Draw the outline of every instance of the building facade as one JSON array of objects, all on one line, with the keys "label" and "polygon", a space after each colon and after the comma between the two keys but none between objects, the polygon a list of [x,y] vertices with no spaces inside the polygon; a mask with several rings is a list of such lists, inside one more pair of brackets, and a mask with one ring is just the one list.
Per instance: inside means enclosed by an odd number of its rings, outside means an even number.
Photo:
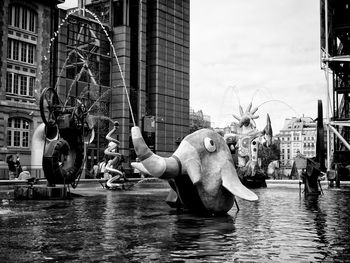
[{"label": "building facade", "polygon": [[194,109],[190,108],[190,117],[189,115],[190,121],[190,132],[193,132],[199,129],[204,128],[210,128],[211,126],[211,119],[209,115],[205,115],[202,110],[196,111]]},{"label": "building facade", "polygon": [[135,125],[140,126],[147,144],[159,155],[170,156],[177,146],[177,138],[189,134],[189,1],[141,0],[91,0],[79,1],[80,10],[59,10],[56,5],[65,1],[36,1],[6,0],[0,2],[0,8],[2,23],[0,50],[1,59],[0,86],[0,125],[0,160],[3,167],[7,167],[5,160],[7,155],[20,153],[22,165],[30,165],[31,137],[41,120],[38,102],[42,88],[54,86],[65,105],[73,105],[77,97],[86,104],[94,118],[97,132],[96,138],[88,148],[88,168],[96,161],[103,159],[103,151],[106,145],[105,136],[115,120],[121,124],[117,137],[121,143],[119,149],[128,161],[135,158],[129,130]]},{"label": "building facade", "polygon": [[281,170],[286,174],[290,173],[295,157],[300,154],[308,158],[316,157],[316,143],[317,127],[317,123],[310,118],[306,117],[297,118],[293,117],[293,118],[285,120],[283,128],[275,137],[279,139],[280,143],[280,153],[281,151],[280,160]]},{"label": "building facade", "polygon": [[[35,129],[41,122],[37,101],[39,92],[42,86],[49,86],[52,79],[52,66],[49,62],[44,60],[44,56],[48,56],[48,47],[50,39],[53,33],[54,24],[57,19],[57,9],[56,5],[64,1],[37,1],[5,0],[0,2],[0,40],[0,117],[0,167],[7,167],[6,160],[6,156],[19,153],[22,165],[30,165],[31,145],[31,137]],[[4,177],[4,171],[1,169],[0,178]]]},{"label": "building facade", "polygon": [[[109,89],[106,104],[106,111],[100,114],[110,117],[110,128],[113,120],[120,123],[118,138],[121,143],[119,150],[128,160],[133,160],[135,156],[130,136],[131,127],[135,125],[141,127],[146,143],[158,154],[164,156],[170,156],[175,150],[177,146],[177,138],[186,136],[189,132],[189,1],[174,0],[170,1],[160,0],[147,1],[133,0],[119,0],[109,1],[88,0],[79,2],[79,6],[90,10],[93,14],[86,12],[82,15],[83,11],[75,13],[71,18],[77,20],[75,30],[70,22],[67,26],[67,36],[61,35],[59,42],[59,52],[63,54],[60,62],[62,66],[69,52],[79,46],[83,46],[83,42],[75,45],[77,37],[84,27],[88,31],[94,31],[100,41],[90,41],[91,46],[104,45],[106,48],[99,47],[90,53],[105,59],[106,64],[101,72],[101,59],[96,59],[95,64],[100,64],[90,71],[87,77],[78,81],[79,91],[72,90],[70,96],[74,97],[81,92],[87,84],[94,86],[100,91],[99,96]],[[67,91],[67,82],[74,82],[76,74],[82,67],[75,63],[72,67],[70,76],[66,75],[62,77],[62,89]],[[100,141],[90,148],[93,158],[102,159],[100,152],[106,143],[100,135]],[[109,40],[96,22],[96,16],[104,26],[117,53],[115,55],[112,49],[108,50]],[[110,68],[108,71],[107,60],[110,59]],[[91,40],[91,34],[87,37]]]}]

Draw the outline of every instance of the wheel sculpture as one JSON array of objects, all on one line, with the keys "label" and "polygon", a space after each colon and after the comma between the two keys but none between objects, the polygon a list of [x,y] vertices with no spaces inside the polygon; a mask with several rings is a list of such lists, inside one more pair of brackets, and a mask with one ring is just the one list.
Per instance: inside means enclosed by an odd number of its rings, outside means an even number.
[{"label": "wheel sculpture", "polygon": [[89,125],[88,116],[85,106],[81,101],[77,99],[74,107],[64,107],[60,101],[57,92],[52,88],[45,88],[42,93],[40,99],[40,111],[42,119],[46,127],[46,143],[44,148],[43,159],[42,163],[45,176],[49,185],[62,184],[69,184],[76,185],[75,182],[80,175],[82,170],[84,156],[83,151],[84,143],[87,136],[91,142],[93,139],[93,130],[91,125]]}]

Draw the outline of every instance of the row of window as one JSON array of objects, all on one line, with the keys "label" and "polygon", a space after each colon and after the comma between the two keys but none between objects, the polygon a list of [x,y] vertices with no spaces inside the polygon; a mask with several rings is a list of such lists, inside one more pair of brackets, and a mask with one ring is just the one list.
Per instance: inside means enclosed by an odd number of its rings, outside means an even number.
[{"label": "row of window", "polygon": [[7,137],[7,146],[12,147],[20,147],[27,148],[29,147],[30,127],[29,123],[27,120],[19,118],[11,118],[8,120]]},{"label": "row of window", "polygon": [[[307,140],[312,140],[313,142],[314,138],[315,137],[306,137],[308,138],[304,137],[304,141]],[[295,137],[293,137],[294,142],[295,141],[298,141],[299,139],[299,137],[297,136]],[[281,140],[284,141],[286,139],[284,137],[281,137]],[[290,137],[286,137],[287,142],[288,141],[290,140]]]},{"label": "row of window", "polygon": [[35,33],[37,32],[37,13],[34,11],[26,7],[17,5],[13,5],[9,7],[8,21],[8,25],[21,29],[29,31]]},{"label": "row of window", "polygon": [[11,94],[23,96],[33,96],[34,92],[35,82],[35,77],[28,76],[10,72],[7,72],[6,81],[6,92]]},{"label": "row of window", "polygon": [[28,43],[21,41],[20,41],[13,39],[9,39],[8,42],[8,47],[7,58],[10,59],[14,60],[31,64],[34,64],[36,61],[36,56],[35,58],[36,50],[36,46],[33,44]]},{"label": "row of window", "polygon": [[[16,5],[9,5],[8,16],[8,25],[19,29],[28,31],[33,33],[37,33],[37,25],[38,17],[36,12],[24,6]],[[6,139],[8,147],[12,147],[29,148],[30,128],[29,120],[21,118],[9,118],[7,125],[7,137]],[[35,77],[11,72],[7,72],[6,77],[6,92],[10,94],[25,96],[34,96]],[[36,62],[36,45],[24,41],[8,38],[8,47],[7,58],[15,61],[32,64],[33,66]]]}]

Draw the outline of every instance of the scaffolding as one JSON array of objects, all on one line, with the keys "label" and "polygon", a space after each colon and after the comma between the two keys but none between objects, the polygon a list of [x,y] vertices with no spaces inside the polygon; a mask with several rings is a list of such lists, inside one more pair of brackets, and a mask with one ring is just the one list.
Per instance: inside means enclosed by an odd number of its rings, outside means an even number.
[{"label": "scaffolding", "polygon": [[[338,164],[345,165],[350,165],[350,0],[320,0],[321,28],[321,68],[325,71],[326,81],[326,118],[327,140],[327,172]],[[333,140],[330,134],[334,134]]]}]

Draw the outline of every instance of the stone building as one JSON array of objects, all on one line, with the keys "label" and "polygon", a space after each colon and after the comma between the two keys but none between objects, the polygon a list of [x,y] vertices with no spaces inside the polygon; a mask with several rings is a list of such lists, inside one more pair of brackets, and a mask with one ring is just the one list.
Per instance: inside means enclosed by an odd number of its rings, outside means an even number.
[{"label": "stone building", "polygon": [[284,125],[282,129],[275,137],[279,139],[280,143],[280,153],[281,151],[280,160],[281,170],[284,170],[286,174],[291,170],[294,160],[294,159],[299,153],[309,158],[316,156],[316,147],[317,123],[310,118],[306,117],[297,118],[293,116],[293,118],[285,120]]},{"label": "stone building", "polygon": [[190,131],[193,132],[202,128],[209,128],[211,127],[211,123],[210,116],[208,115],[203,114],[203,112],[202,110],[196,111],[194,109],[190,108],[190,117],[189,115],[190,121]]},{"label": "stone building", "polygon": [[[46,1],[2,0],[0,5],[0,78],[0,167],[7,168],[6,157],[11,154],[20,154],[22,165],[30,165],[31,141],[31,137],[35,129],[41,121],[37,103],[38,95],[42,86],[49,86],[52,80],[52,65],[43,58],[48,55],[47,51],[57,18],[57,9],[56,5],[63,2],[59,0],[53,1]],[[6,170],[2,169],[0,173],[0,178],[4,178]]]}]

